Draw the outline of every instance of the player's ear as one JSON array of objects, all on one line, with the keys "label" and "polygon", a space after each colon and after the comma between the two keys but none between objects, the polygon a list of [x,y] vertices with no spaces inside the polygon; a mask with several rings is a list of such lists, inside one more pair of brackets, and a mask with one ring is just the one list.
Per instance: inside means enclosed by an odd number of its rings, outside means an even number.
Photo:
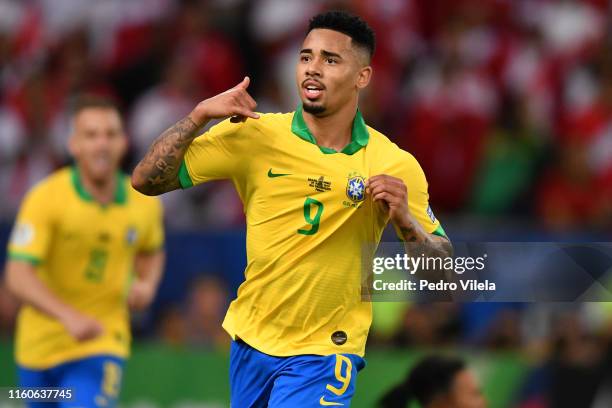
[{"label": "player's ear", "polygon": [[369,65],[368,65],[361,68],[360,69],[358,73],[357,82],[356,86],[360,89],[367,87],[370,81],[372,74],[373,68]]}]

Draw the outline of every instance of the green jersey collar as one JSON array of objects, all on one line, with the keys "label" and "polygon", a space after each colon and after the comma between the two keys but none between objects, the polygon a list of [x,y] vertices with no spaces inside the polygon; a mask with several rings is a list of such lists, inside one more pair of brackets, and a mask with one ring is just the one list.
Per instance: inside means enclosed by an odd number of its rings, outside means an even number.
[{"label": "green jersey collar", "polygon": [[[79,197],[85,201],[94,201],[94,200],[90,193],[86,191],[82,183],[78,167],[75,165],[71,167],[71,176],[73,185]],[[114,203],[119,204],[125,204],[127,200],[127,192],[124,178],[121,172],[117,170],[116,177],[116,187],[114,197]]]},{"label": "green jersey collar", "polygon": [[[351,138],[351,142],[344,147],[340,152],[348,155],[352,155],[368,144],[369,134],[364,120],[359,109],[357,109],[352,128]],[[303,109],[301,103],[294,113],[291,126],[292,132],[301,138],[316,145],[317,144],[316,140],[308,128],[303,117]],[[338,153],[336,150],[322,146],[318,146],[323,153],[328,154]]]}]

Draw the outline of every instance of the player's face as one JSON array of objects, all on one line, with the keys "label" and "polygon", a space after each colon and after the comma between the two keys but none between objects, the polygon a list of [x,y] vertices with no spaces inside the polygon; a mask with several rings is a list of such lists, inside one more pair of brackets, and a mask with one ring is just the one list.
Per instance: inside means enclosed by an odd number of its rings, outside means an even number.
[{"label": "player's face", "polygon": [[453,384],[450,395],[451,404],[447,405],[453,408],[486,408],[486,402],[483,395],[478,381],[471,371],[467,370],[463,370],[456,375]]},{"label": "player's face", "polygon": [[352,40],[349,36],[339,32],[327,29],[314,29],[308,34],[303,43],[296,69],[296,78],[299,94],[305,111],[317,116],[327,116],[336,112],[344,105],[353,101],[357,98],[358,91],[366,86],[369,82],[372,70],[368,63],[365,51],[353,45]]},{"label": "player's face", "polygon": [[70,150],[83,173],[94,181],[101,182],[114,176],[127,146],[120,116],[115,109],[107,108],[86,108],[75,116],[73,125],[74,129],[70,141]]}]

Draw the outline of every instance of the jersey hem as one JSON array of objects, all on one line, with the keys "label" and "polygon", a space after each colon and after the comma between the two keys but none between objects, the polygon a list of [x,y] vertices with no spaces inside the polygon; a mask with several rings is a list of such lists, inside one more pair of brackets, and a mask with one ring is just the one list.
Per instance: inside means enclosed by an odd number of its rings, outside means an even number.
[{"label": "jersey hem", "polygon": [[275,357],[288,357],[300,355],[314,355],[325,356],[337,354],[352,354],[364,358],[366,352],[362,349],[359,351],[344,349],[344,350],[340,347],[325,347],[318,345],[300,347],[294,352],[283,352],[268,348],[264,346],[256,340],[248,336],[244,336],[239,333],[233,333],[224,325],[223,327],[233,340],[239,339],[243,341],[251,347],[262,353]]},{"label": "jersey hem", "polygon": [[102,355],[107,355],[127,359],[130,355],[129,351],[125,352],[121,352],[116,350],[101,349],[99,350],[91,350],[67,353],[63,353],[54,356],[54,358],[38,360],[35,362],[15,356],[15,362],[21,367],[33,370],[43,370],[73,361],[75,360]]},{"label": "jersey hem", "polygon": [[28,369],[39,370],[49,369],[50,368],[73,361],[100,355],[109,355],[124,359],[129,358],[129,352],[120,352],[116,350],[102,350],[73,352],[56,355],[51,359],[36,360],[36,362],[28,361],[28,359],[22,359],[15,355],[15,361],[18,366]]}]

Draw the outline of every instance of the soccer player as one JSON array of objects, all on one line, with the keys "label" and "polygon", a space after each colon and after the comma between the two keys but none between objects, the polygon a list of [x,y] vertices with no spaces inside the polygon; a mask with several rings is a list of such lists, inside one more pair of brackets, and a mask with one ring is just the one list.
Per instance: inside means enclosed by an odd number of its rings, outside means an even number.
[{"label": "soccer player", "polygon": [[[128,305],[136,309],[145,308],[152,301],[161,276],[164,256],[163,249],[162,207],[158,199],[144,196],[132,188],[127,177],[119,171],[119,164],[127,145],[119,112],[108,100],[90,97],[77,104],[72,121],[73,132],[69,140],[69,149],[76,165],[58,170],[32,188],[24,199],[9,242],[6,272],[7,287],[23,302],[17,321],[15,352],[20,387],[62,387],[71,389],[72,400],[58,405],[64,407],[111,407],[115,405],[120,389],[123,365],[129,351],[130,335]],[[32,407],[49,407],[49,403],[31,403]]]},{"label": "soccer player", "polygon": [[[375,46],[374,33],[361,18],[342,12],[330,12],[312,17],[296,66],[296,77],[301,103],[293,113],[261,114],[254,112],[256,103],[247,91],[249,77],[232,89],[199,103],[190,114],[163,133],[154,143],[133,173],[132,182],[136,189],[146,194],[155,195],[217,179],[231,179],[243,202],[247,221],[247,264],[245,278],[228,310],[223,326],[233,339],[230,360],[231,403],[233,407],[309,407],[349,405],[354,389],[356,374],[364,365],[363,354],[372,317],[370,304],[361,300],[362,244],[379,242],[385,226],[390,219],[403,240],[420,243],[439,254],[450,252],[450,244],[429,206],[426,179],[416,159],[366,124],[358,108],[359,92],[368,85],[372,74],[370,62]],[[198,130],[211,119],[230,117],[198,137]]]}]

